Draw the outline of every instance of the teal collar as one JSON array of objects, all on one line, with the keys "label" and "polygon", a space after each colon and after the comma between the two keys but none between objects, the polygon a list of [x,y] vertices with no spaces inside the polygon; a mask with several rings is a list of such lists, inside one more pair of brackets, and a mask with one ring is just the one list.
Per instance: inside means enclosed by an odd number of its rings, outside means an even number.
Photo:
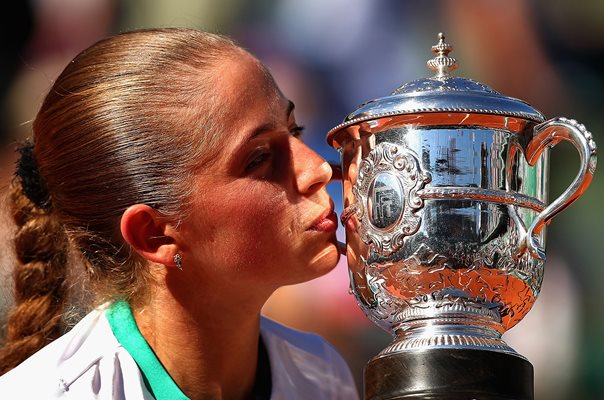
[{"label": "teal collar", "polygon": [[125,348],[135,361],[140,369],[147,388],[156,399],[185,400],[189,399],[181,390],[168,373],[140,332],[137,326],[130,307],[126,301],[117,301],[111,305],[106,312],[106,316],[113,333],[120,344]]}]

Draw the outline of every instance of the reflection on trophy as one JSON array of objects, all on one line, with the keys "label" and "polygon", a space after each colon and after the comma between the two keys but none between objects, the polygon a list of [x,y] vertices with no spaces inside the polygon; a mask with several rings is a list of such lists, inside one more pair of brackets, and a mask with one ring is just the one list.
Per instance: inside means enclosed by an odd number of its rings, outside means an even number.
[{"label": "reflection on trophy", "polygon": [[[541,113],[523,101],[501,95],[486,86],[469,79],[449,76],[458,65],[441,33],[438,44],[431,48],[436,56],[427,63],[436,76],[404,84],[390,95],[361,105],[328,133],[327,141],[341,153],[344,208],[341,221],[345,225],[351,288],[361,308],[371,320],[394,336],[394,341],[368,363],[365,372],[365,398],[372,399],[533,399],[533,369],[530,363],[502,340],[501,335],[520,321],[530,310],[539,293],[544,273],[545,226],[552,218],[576,200],[588,187],[596,166],[596,146],[590,133],[577,121],[561,118],[546,120]],[[549,149],[562,141],[571,142],[580,154],[580,171],[567,190],[552,202],[547,201]]]}]

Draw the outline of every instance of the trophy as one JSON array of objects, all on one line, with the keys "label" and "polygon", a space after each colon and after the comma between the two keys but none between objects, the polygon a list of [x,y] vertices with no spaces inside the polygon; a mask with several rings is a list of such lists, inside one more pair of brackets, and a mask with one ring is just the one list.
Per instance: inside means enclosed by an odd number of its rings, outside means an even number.
[{"label": "trophy", "polygon": [[[364,379],[365,399],[533,399],[533,368],[529,361],[505,343],[500,336],[520,321],[530,310],[540,291],[544,270],[545,226],[551,219],[581,196],[589,185],[596,166],[596,146],[589,131],[575,120],[563,118],[545,119],[541,113],[523,101],[503,95],[476,81],[449,75],[458,66],[442,33],[432,50],[436,55],[426,63],[436,75],[404,84],[388,96],[363,103],[327,134],[327,142],[339,151],[341,158],[344,210],[340,218],[346,230],[346,248],[352,293],[368,318],[395,337],[392,343],[366,364]],[[580,171],[569,187],[554,202],[547,201],[549,149],[562,141],[571,142],[580,154]]]}]

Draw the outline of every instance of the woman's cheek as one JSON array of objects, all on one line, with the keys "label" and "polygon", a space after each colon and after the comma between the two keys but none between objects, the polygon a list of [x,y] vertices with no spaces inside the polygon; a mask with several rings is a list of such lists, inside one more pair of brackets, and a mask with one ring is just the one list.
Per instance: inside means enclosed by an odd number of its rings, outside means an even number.
[{"label": "woman's cheek", "polygon": [[274,236],[277,232],[282,233],[291,226],[291,217],[292,211],[296,208],[289,201],[285,192],[281,187],[271,184],[262,184],[250,191],[249,196],[246,200],[247,213],[243,217],[245,220],[245,226],[249,227],[254,231],[258,231],[261,229],[269,229],[269,232],[257,232],[260,234],[264,233],[270,236]]},{"label": "woman's cheek", "polygon": [[291,239],[292,228],[292,212],[287,212],[284,201],[287,198],[279,193],[272,194],[266,190],[263,196],[247,196],[240,196],[239,199],[245,201],[230,203],[236,205],[224,216],[225,226],[223,242],[226,246],[224,251],[239,270],[248,269],[257,264],[273,263],[282,256],[286,256],[288,251],[287,244]]}]

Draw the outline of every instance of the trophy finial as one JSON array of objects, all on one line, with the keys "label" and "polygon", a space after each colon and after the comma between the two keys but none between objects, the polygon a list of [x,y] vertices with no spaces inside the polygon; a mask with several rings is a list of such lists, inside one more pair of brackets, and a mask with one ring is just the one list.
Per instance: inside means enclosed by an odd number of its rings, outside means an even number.
[{"label": "trophy finial", "polygon": [[457,59],[447,56],[454,48],[449,44],[445,43],[445,35],[441,31],[438,35],[439,42],[430,49],[437,56],[427,61],[427,65],[429,69],[436,72],[435,78],[445,78],[449,76],[449,73],[456,69],[458,66]]}]

